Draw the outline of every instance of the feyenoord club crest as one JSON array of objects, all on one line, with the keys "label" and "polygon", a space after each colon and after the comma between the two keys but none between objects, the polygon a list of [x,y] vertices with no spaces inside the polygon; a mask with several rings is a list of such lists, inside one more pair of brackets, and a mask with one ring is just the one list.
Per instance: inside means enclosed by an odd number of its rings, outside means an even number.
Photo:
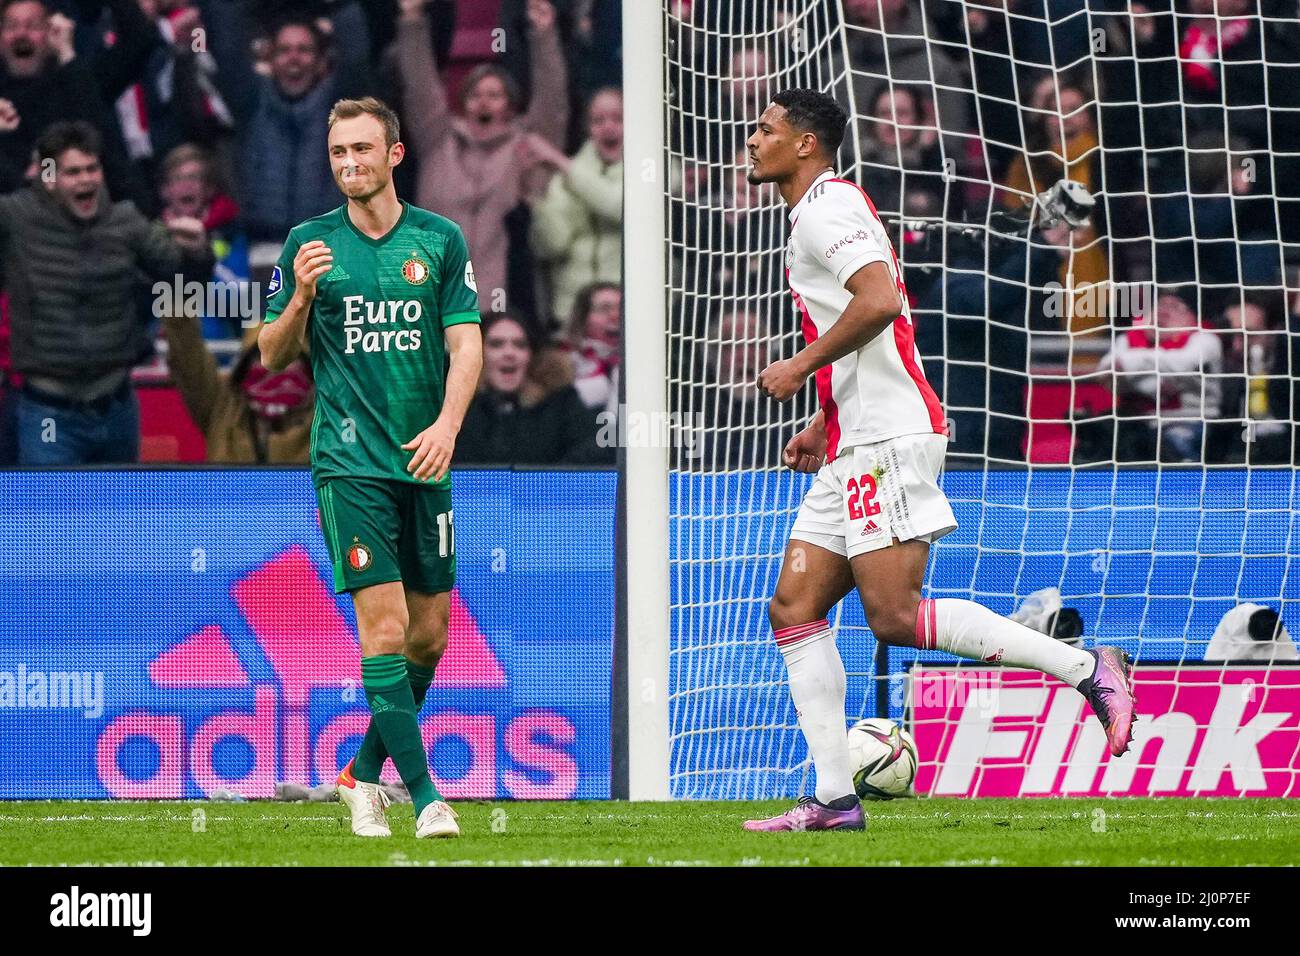
[{"label": "feyenoord club crest", "polygon": [[354,542],[348,550],[346,555],[349,566],[356,571],[364,571],[372,564],[372,555],[369,549],[354,537]]},{"label": "feyenoord club crest", "polygon": [[428,263],[417,255],[414,254],[404,262],[402,269],[403,278],[412,285],[420,285],[427,281],[430,274],[430,268]]}]

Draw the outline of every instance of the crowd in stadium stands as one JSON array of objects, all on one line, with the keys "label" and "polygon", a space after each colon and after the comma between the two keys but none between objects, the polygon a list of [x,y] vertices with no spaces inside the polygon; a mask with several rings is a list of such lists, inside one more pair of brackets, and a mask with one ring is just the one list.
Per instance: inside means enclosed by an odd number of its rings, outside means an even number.
[{"label": "crowd in stadium stands", "polygon": [[483,387],[469,406],[458,442],[458,452],[463,460],[473,462],[502,462],[588,464],[605,460],[606,449],[601,446],[598,414],[586,407],[573,384],[547,385],[537,373],[535,361],[538,352],[529,325],[506,313],[489,313],[484,322],[484,346]]},{"label": "crowd in stadium stands", "polygon": [[[0,465],[120,463],[138,460],[142,434],[142,387],[132,387],[132,372],[165,351],[168,385],[214,463],[305,462],[315,397],[309,361],[272,373],[261,364],[253,315],[290,227],[341,204],[326,155],[327,115],[338,98],[377,95],[398,109],[408,153],[395,175],[400,196],[459,222],[471,248],[488,339],[484,378],[458,445],[457,462],[489,464],[607,463],[615,449],[599,439],[601,413],[617,404],[621,327],[622,103],[617,0],[0,0]],[[195,280],[227,291],[193,300],[180,291]],[[144,422],[144,431],[183,427],[174,421]],[[177,291],[159,296],[154,281]]]},{"label": "crowd in stadium stands", "polygon": [[[399,194],[461,223],[473,254],[484,313],[500,341],[473,412],[484,441],[461,443],[461,462],[613,461],[613,449],[587,441],[617,404],[620,325],[622,142],[618,0],[0,0],[0,372],[0,464],[133,461],[141,448],[141,405],[130,375],[165,342],[169,381],[212,462],[303,461],[314,399],[309,363],[269,373],[238,314],[170,297],[162,310],[144,278],[263,290],[288,228],[339,203],[326,157],[326,115],[337,97],[374,93],[399,108],[409,157],[396,172]],[[979,240],[907,226],[895,230],[923,357],[953,421],[953,451],[1015,461],[1038,457],[1036,416],[1064,424],[1064,460],[1296,461],[1294,371],[1300,352],[1300,20],[1293,0],[1052,0],[1050,25],[1038,0],[976,6],[928,0],[843,0],[848,32],[826,75],[848,74],[860,124],[845,157],[885,218],[977,223]],[[746,182],[744,142],[780,75],[798,58],[801,29],[781,30],[779,7],[674,0],[672,44],[694,75],[672,93],[684,122],[672,124],[674,244],[674,350],[675,410],[705,416],[706,464],[769,464],[790,416],[747,389],[760,363],[794,348],[779,257],[786,226],[769,193]],[[1089,227],[1035,227],[1026,238],[1009,225],[1033,196],[1066,176],[1100,197]],[[1141,283],[1158,290],[1141,309],[1115,309],[1109,292]],[[1034,399],[1056,391],[1056,410],[1040,416]],[[1040,359],[1039,342],[1055,342],[1064,359]]]},{"label": "crowd in stadium stands", "polygon": [[[978,239],[912,227],[894,229],[928,376],[946,402],[953,427],[952,452],[1016,461],[1298,462],[1292,370],[1300,373],[1300,28],[1295,0],[1034,0],[975,5],[928,0],[844,0],[847,59],[805,77],[823,83],[847,71],[858,119],[857,140],[842,150],[843,170],[855,171],[883,218],[975,223]],[[773,91],[770,78],[802,61],[800,38],[815,38],[820,15],[811,3],[788,23],[780,13],[677,0],[670,39],[692,78],[676,91],[683,121],[670,131],[669,149],[681,155],[673,207],[682,241],[674,256],[676,342],[707,336],[706,352],[732,333],[736,304],[772,321],[781,335],[789,313],[775,251],[783,246],[785,225],[774,197],[743,182],[747,125]],[[1010,218],[1024,216],[1029,199],[1067,177],[1099,197],[1090,225],[1072,231],[1060,225],[1017,235]],[[737,419],[725,385],[712,400],[683,392],[678,403],[715,410],[710,425],[724,431]],[[1054,458],[1036,445],[1036,413],[1068,436]],[[683,346],[675,375],[699,383],[699,357]],[[1126,308],[1117,292],[1141,285],[1149,293]],[[750,449],[737,447],[718,464],[747,465]],[[1034,395],[1056,395],[1053,411],[1039,411]]]}]

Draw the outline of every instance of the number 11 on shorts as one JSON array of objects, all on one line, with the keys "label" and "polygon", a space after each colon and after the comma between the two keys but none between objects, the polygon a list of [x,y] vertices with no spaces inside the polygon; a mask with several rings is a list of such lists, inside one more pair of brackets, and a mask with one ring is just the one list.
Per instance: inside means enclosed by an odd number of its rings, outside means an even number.
[{"label": "number 11 on shorts", "polygon": [[437,518],[439,542],[439,557],[448,557],[454,554],[454,540],[453,509],[447,512],[438,514]]}]

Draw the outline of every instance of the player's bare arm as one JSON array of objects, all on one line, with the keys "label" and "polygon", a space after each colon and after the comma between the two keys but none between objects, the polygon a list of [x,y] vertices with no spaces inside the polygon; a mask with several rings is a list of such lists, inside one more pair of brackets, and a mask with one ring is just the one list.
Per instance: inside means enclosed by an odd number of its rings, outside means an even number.
[{"label": "player's bare arm", "polygon": [[853,297],[839,318],[825,335],[808,345],[791,359],[774,362],[761,372],[758,381],[760,390],[779,401],[786,401],[799,391],[808,377],[819,369],[863,347],[892,324],[903,310],[895,280],[884,262],[872,262],[857,270],[844,285]]},{"label": "player's bare arm", "polygon": [[436,421],[401,447],[414,453],[406,469],[420,480],[442,480],[449,470],[457,436],[477,386],[483,360],[481,328],[478,324],[464,323],[446,328],[445,334],[450,364],[443,407]]},{"label": "player's bare arm", "polygon": [[308,318],[315,297],[317,281],[333,267],[332,251],[321,240],[313,240],[303,244],[295,255],[294,264],[295,289],[290,302],[275,321],[264,324],[259,332],[258,341],[263,364],[275,372],[286,367],[300,354],[304,343]]},{"label": "player's bare arm", "polygon": [[827,452],[828,436],[826,431],[824,410],[819,409],[807,426],[795,435],[785,447],[782,458],[784,465],[794,471],[808,473],[814,473],[822,466]]}]

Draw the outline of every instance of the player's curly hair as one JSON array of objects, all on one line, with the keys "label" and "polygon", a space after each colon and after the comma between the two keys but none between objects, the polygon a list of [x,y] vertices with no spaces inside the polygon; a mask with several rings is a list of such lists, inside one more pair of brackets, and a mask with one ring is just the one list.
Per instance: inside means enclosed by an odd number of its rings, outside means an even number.
[{"label": "player's curly hair", "polygon": [[847,114],[832,96],[816,90],[804,88],[794,88],[780,91],[771,101],[785,109],[787,122],[796,129],[814,134],[827,159],[834,159],[843,140],[848,119]]}]

